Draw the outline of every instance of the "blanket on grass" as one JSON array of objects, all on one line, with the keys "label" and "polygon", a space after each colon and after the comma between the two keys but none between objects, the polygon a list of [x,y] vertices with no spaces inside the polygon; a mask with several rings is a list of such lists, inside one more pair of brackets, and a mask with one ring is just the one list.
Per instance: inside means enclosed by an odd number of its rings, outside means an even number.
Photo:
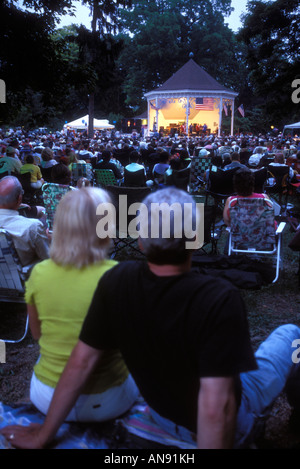
[{"label": "blanket on grass", "polygon": [[[53,449],[161,449],[196,449],[196,445],[192,446],[187,443],[178,440],[161,429],[153,420],[150,413],[149,408],[143,400],[137,402],[127,414],[122,417],[112,421],[101,423],[65,423],[61,426],[51,447]],[[27,403],[14,406],[9,406],[5,405],[0,402],[0,428],[10,425],[28,425],[31,423],[42,423],[44,419],[44,415],[39,412],[33,405]],[[0,449],[12,449],[11,444],[0,434]]]}]

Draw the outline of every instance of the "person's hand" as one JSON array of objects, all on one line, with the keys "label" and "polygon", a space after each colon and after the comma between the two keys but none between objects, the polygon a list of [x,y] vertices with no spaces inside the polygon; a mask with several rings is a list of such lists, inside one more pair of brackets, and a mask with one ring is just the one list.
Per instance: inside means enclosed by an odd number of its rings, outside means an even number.
[{"label": "person's hand", "polygon": [[0,430],[0,434],[4,436],[11,445],[16,448],[25,449],[42,449],[44,445],[43,446],[41,435],[40,436],[42,425],[34,423],[29,426],[24,426],[14,425],[5,427]]},{"label": "person's hand", "polygon": [[52,232],[51,234],[48,227],[46,230],[46,234],[48,238],[48,239],[51,243],[52,239]]}]

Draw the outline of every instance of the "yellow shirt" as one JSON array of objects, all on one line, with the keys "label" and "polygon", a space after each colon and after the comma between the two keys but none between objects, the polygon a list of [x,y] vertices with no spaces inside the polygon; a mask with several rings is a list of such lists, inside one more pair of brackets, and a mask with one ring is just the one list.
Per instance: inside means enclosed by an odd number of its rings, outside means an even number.
[{"label": "yellow shirt", "polygon": [[[25,295],[26,303],[35,306],[38,312],[38,317],[41,322],[41,336],[39,341],[40,349],[40,358],[34,369],[37,378],[45,384],[55,388],[61,374],[78,339],[82,324],[91,302],[95,290],[99,280],[103,274],[118,263],[112,260],[106,260],[86,268],[80,269],[73,267],[63,267],[56,264],[50,259],[38,263],[32,271],[29,279],[26,283],[26,291]],[[123,383],[128,375],[128,371],[119,351],[112,350],[105,353],[98,368],[83,393],[101,393],[113,386],[117,386]]]},{"label": "yellow shirt", "polygon": [[23,174],[29,172],[31,173],[31,181],[32,183],[36,182],[42,178],[42,176],[40,168],[36,165],[28,163],[25,163],[20,169],[20,173]]}]

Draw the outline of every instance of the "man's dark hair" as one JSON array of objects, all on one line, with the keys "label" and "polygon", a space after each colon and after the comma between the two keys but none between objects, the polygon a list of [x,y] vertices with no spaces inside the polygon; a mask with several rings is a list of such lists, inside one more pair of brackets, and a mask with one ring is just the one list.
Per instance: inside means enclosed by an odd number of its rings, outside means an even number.
[{"label": "man's dark hair", "polygon": [[235,190],[239,196],[247,197],[250,196],[253,192],[254,190],[255,180],[253,172],[249,169],[250,170],[244,169],[238,169],[234,175],[233,180]]},{"label": "man's dark hair", "polygon": [[111,156],[111,152],[108,150],[104,150],[102,153],[101,158],[102,156],[103,161],[108,162],[110,160]]},{"label": "man's dark hair", "polygon": [[34,159],[32,155],[33,154],[28,154],[25,159],[26,163],[30,164],[34,163]]},{"label": "man's dark hair", "polygon": [[237,152],[233,152],[231,155],[231,160],[234,161],[239,161],[240,159],[239,153]]},{"label": "man's dark hair", "polygon": [[130,160],[130,162],[138,162],[140,156],[138,152],[136,151],[132,151],[129,156]]}]

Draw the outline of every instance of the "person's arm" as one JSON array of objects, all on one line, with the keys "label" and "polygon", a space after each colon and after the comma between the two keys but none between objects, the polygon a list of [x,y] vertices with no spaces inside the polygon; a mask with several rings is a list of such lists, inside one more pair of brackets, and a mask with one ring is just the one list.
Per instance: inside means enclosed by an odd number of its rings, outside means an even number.
[{"label": "person's arm", "polygon": [[49,258],[49,246],[50,248],[49,238],[44,226],[42,222],[39,220],[35,235],[34,249],[36,254],[39,259],[44,260]]},{"label": "person's arm", "polygon": [[199,449],[229,449],[233,447],[236,423],[237,407],[234,389],[234,378],[202,378],[200,381],[200,389],[198,397],[198,417],[197,440],[197,445]]},{"label": "person's arm", "polygon": [[38,313],[37,309],[36,309],[35,305],[31,305],[27,304],[27,312],[29,319],[29,324],[31,333],[34,340],[39,340],[39,339],[41,335],[41,321],[39,320]]},{"label": "person's arm", "polygon": [[28,427],[16,426],[10,426],[3,428],[0,432],[3,435],[11,442],[14,447],[28,449],[40,449],[50,444],[53,440],[58,430],[73,407],[81,393],[84,386],[102,355],[102,351],[93,348],[78,340],[55,390],[47,415],[43,424],[39,425],[33,424]]},{"label": "person's arm", "polygon": [[36,177],[37,175],[37,180],[42,180],[40,181],[44,182],[44,180],[42,176],[40,168],[36,165],[37,170]]}]

